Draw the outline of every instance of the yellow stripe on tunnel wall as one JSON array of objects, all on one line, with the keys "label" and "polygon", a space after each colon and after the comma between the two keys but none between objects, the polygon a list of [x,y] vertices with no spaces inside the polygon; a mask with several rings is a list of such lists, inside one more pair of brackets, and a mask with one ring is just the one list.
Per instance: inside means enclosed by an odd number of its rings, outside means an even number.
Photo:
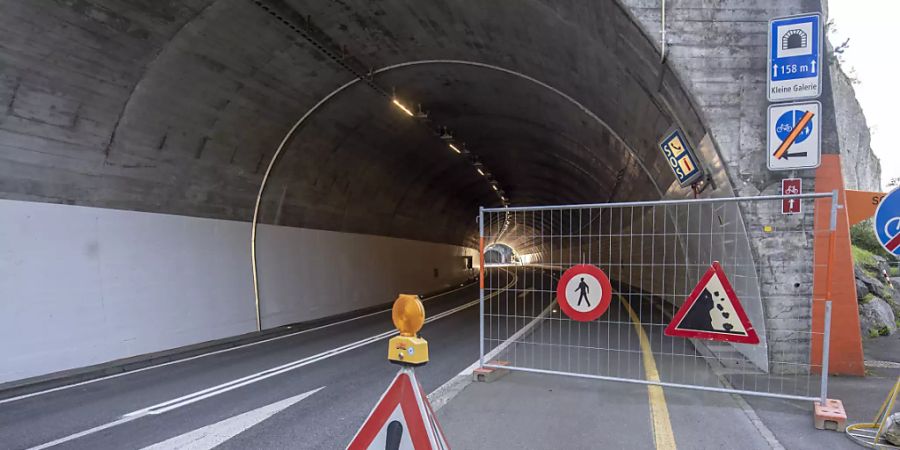
[{"label": "yellow stripe on tunnel wall", "polygon": [[[648,392],[655,445],[657,450],[672,450],[677,449],[666,403],[664,392],[662,386],[648,385]],[[649,339],[643,329],[639,318],[624,298],[619,295],[619,299],[624,306],[630,317],[640,342],[645,371],[645,376],[648,381],[659,382],[659,375],[652,352]]]}]

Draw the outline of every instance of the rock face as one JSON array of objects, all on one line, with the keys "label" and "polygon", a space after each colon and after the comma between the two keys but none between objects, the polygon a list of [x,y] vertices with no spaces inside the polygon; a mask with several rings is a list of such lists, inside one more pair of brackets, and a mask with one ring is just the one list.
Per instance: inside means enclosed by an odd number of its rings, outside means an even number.
[{"label": "rock face", "polygon": [[883,335],[889,335],[894,333],[897,329],[894,312],[889,304],[884,300],[875,296],[866,302],[859,305],[860,321],[860,325],[863,336],[870,336],[874,334]]},{"label": "rock face", "polygon": [[863,337],[873,337],[894,334],[898,328],[896,320],[900,317],[900,277],[887,278],[879,273],[886,273],[889,269],[886,259],[875,256],[875,263],[862,268],[859,264],[854,265],[855,285],[859,306],[861,332]]},{"label": "rock face", "polygon": [[881,298],[890,298],[893,296],[892,289],[884,282],[882,277],[878,277],[870,276],[857,266],[855,268],[855,273],[857,292],[858,298],[861,300],[869,293]]},{"label": "rock face", "polygon": [[876,191],[880,190],[881,169],[879,160],[872,151],[870,144],[871,138],[869,128],[861,107],[857,100],[852,80],[846,75],[838,63],[831,63],[830,70],[834,100],[834,108],[841,154],[844,161],[853,161],[841,166],[847,189],[854,189]]},{"label": "rock face", "polygon": [[870,292],[867,285],[860,279],[858,275],[855,280],[857,296],[858,299],[862,299],[866,297]]}]

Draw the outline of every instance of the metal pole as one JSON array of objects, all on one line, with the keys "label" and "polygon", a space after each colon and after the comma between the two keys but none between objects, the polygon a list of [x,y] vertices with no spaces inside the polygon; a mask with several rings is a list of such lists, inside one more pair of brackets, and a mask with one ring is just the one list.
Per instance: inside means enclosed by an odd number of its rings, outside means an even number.
[{"label": "metal pole", "polygon": [[832,300],[827,300],[825,307],[825,319],[823,339],[822,364],[821,383],[820,393],[821,395],[820,405],[827,405],[827,397],[829,369],[830,336],[831,326],[832,304]]},{"label": "metal pole", "polygon": [[832,305],[831,297],[832,295],[832,271],[836,237],[837,215],[839,194],[837,190],[831,191],[831,207],[829,225],[829,244],[826,274],[825,319],[823,331],[822,362],[820,395],[821,397],[820,401],[823,406],[827,404],[827,396],[829,369],[830,340]]},{"label": "metal pole", "polygon": [[837,211],[839,207],[838,203],[839,201],[839,194],[838,190],[833,190],[831,194],[831,204],[830,227],[830,231],[835,231],[837,222]]},{"label": "metal pole", "polygon": [[484,345],[484,310],[485,306],[484,301],[485,272],[484,267],[485,263],[484,254],[484,207],[479,207],[479,234],[480,238],[479,243],[479,283],[480,287],[479,302],[479,367],[483,369],[485,352]]},{"label": "metal pole", "polygon": [[260,299],[256,243],[257,239],[257,232],[262,196],[266,188],[267,183],[272,172],[274,165],[301,124],[317,110],[317,109],[339,93],[362,79],[356,78],[346,83],[333,91],[323,98],[298,119],[285,135],[271,158],[263,175],[256,198],[251,225],[250,249],[255,311],[256,316],[257,332],[262,330],[261,318]]}]

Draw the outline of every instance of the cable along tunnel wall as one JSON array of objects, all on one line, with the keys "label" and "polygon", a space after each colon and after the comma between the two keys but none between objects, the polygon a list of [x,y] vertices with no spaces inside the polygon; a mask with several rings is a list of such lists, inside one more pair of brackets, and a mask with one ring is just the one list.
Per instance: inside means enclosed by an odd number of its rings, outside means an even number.
[{"label": "cable along tunnel wall", "polygon": [[[735,390],[796,398],[815,398],[819,393],[820,358],[812,357],[813,341],[822,339],[822,331],[811,331],[812,295],[798,294],[789,300],[795,307],[776,312],[783,320],[767,323],[765,309],[784,304],[784,300],[761,296],[758,272],[780,270],[786,262],[761,257],[754,262],[740,209],[752,202],[755,210],[779,223],[762,246],[777,246],[786,239],[804,243],[811,256],[815,236],[830,233],[813,227],[814,206],[830,207],[830,201],[815,194],[802,197],[803,213],[781,218],[781,197],[769,197],[626,203],[577,206],[484,209],[485,244],[501,239],[512,246],[539,250],[540,263],[522,264],[512,269],[519,278],[536,269],[551,269],[554,273],[582,263],[600,267],[611,279],[613,295],[608,311],[595,322],[575,322],[555,307],[546,309],[556,297],[557,284],[537,281],[531,289],[515,288],[500,295],[498,303],[486,303],[483,319],[486,351],[506,345],[497,357],[518,368],[598,378],[644,380],[639,339],[634,330],[636,320],[648,335],[651,351],[659,370],[659,382],[705,388],[721,388],[721,381],[714,373],[725,377]],[[665,336],[664,329],[714,261],[719,261],[760,341],[756,345]],[[502,272],[487,272],[485,296],[506,285]],[[812,275],[814,259],[798,257],[790,261]],[[499,234],[508,214],[514,226]],[[530,322],[528,333],[512,334]]]}]

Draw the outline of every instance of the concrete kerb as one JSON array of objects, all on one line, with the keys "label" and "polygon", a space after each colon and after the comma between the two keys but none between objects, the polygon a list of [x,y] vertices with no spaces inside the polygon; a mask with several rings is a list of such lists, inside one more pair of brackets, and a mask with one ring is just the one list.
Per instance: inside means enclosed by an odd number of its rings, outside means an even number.
[{"label": "concrete kerb", "polygon": [[[452,379],[448,381],[431,393],[428,396],[434,410],[438,410],[449,402],[471,383],[476,380],[477,375],[475,370],[484,369],[492,370],[489,368],[484,368],[480,367],[480,360],[476,360]],[[538,320],[550,312],[556,303],[555,301],[550,303],[539,315],[512,336],[485,355],[485,359],[489,360],[491,364],[504,365],[510,364],[508,362],[491,360],[497,355],[517,339],[528,335],[532,333]],[[484,380],[489,382],[495,380],[508,373],[508,370],[496,371],[494,376],[490,379]]]},{"label": "concrete kerb", "polygon": [[[731,396],[760,434],[767,442],[773,450],[785,450],[785,448],[752,408],[740,394],[730,394]],[[704,342],[696,339],[691,339],[692,344],[698,352],[702,355],[721,385],[726,388],[734,388],[726,377],[721,373],[724,367],[720,362],[717,367],[713,367],[714,361],[718,361],[714,356],[713,352],[708,348]],[[663,314],[668,314],[663,310]],[[672,315],[669,315],[670,320]]]}]

